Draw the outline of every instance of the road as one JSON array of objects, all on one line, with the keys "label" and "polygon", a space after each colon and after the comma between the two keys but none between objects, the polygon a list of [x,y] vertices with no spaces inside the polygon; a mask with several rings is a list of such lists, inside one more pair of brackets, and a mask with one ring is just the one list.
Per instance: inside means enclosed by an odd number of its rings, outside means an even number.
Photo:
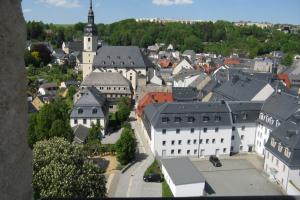
[{"label": "road", "polygon": [[[109,197],[161,197],[161,183],[147,183],[143,181],[143,175],[145,171],[151,164],[154,160],[154,157],[151,151],[149,146],[147,144],[144,134],[141,130],[141,128],[137,121],[131,121],[132,128],[135,130],[137,141],[138,150],[137,159],[136,163],[132,166],[123,174],[119,172],[113,174],[109,181],[110,183],[108,194]],[[134,112],[131,112],[131,117],[134,117]]]}]

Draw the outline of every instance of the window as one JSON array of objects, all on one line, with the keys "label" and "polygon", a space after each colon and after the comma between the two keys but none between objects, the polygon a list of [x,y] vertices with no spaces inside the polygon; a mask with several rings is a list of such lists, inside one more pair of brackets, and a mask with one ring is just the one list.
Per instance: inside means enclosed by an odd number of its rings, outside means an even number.
[{"label": "window", "polygon": [[218,132],[219,128],[215,128],[215,132]]},{"label": "window", "polygon": [[182,144],[182,140],[178,140],[178,145],[181,145]]},{"label": "window", "polygon": [[197,149],[194,149],[194,154],[197,154]]},{"label": "window", "polygon": [[248,118],[248,114],[243,114],[243,120],[246,120]]},{"label": "window", "polygon": [[280,165],[279,164],[279,160],[277,158],[276,160],[276,166]]},{"label": "window", "polygon": [[[285,172],[285,165],[283,163],[283,172]],[[299,173],[299,175],[300,175],[300,174]]]},{"label": "window", "polygon": [[228,149],[224,148],[223,149],[223,153],[226,153],[226,150]]},{"label": "window", "polygon": [[187,140],[187,144],[190,145],[191,141],[192,140]]},{"label": "window", "polygon": [[245,130],[245,126],[242,126],[241,130],[242,129],[243,132]]},{"label": "window", "polygon": [[166,129],[163,129],[162,132],[162,134],[166,134]]},{"label": "window", "polygon": [[241,140],[245,139],[244,138],[244,135],[241,135]]},{"label": "window", "polygon": [[166,141],[162,141],[162,145],[165,146],[166,145]]},{"label": "window", "polygon": [[93,114],[97,114],[97,109],[93,109],[92,112]]},{"label": "window", "polygon": [[176,133],[179,134],[180,133],[180,129],[176,129]]},{"label": "window", "polygon": [[225,142],[224,141],[224,138],[221,138],[221,143]]},{"label": "window", "polygon": [[162,121],[163,123],[167,123],[168,119],[167,117],[162,117]]},{"label": "window", "polygon": [[194,128],[191,128],[190,132],[193,133],[194,133]]},{"label": "window", "polygon": [[191,123],[195,121],[195,118],[191,116],[189,117],[188,118],[188,122]]},{"label": "window", "polygon": [[196,138],[193,142],[193,144],[196,144],[197,142]]},{"label": "window", "polygon": [[233,145],[232,147],[231,145],[230,151],[233,151],[234,149]]},{"label": "window", "polygon": [[76,119],[74,119],[74,124],[78,124],[78,120]]},{"label": "window", "polygon": [[215,139],[212,139],[212,143],[214,144],[215,143]]},{"label": "window", "polygon": [[199,143],[202,144],[203,140],[201,139],[200,138]]},{"label": "window", "polygon": [[203,116],[202,120],[204,121],[202,122],[208,122],[209,120],[209,116]]},{"label": "window", "polygon": [[235,131],[236,129],[236,127],[232,127],[232,131]]},{"label": "window", "polygon": [[174,145],[175,143],[175,141],[173,139],[171,142],[171,145]]},{"label": "window", "polygon": [[221,121],[221,116],[216,115],[215,118],[216,123],[217,122]]},{"label": "window", "polygon": [[288,148],[285,148],[284,155],[289,158],[291,153]]},{"label": "window", "polygon": [[202,130],[206,133],[207,132],[207,128],[205,128]]},{"label": "window", "polygon": [[243,150],[243,146],[240,146],[240,150]]},{"label": "window", "polygon": [[175,122],[178,123],[182,120],[181,119],[180,117],[175,117]]},{"label": "window", "polygon": [[171,153],[172,154],[174,154],[174,150],[172,148]]},{"label": "window", "polygon": [[82,114],[83,113],[83,109],[79,108],[81,109],[78,109],[78,114]]},{"label": "window", "polygon": [[231,140],[234,140],[236,138],[233,136],[232,135]]},{"label": "window", "polygon": [[91,40],[91,38],[88,38],[88,42],[92,41]]},{"label": "window", "polygon": [[271,141],[271,146],[274,147],[276,146],[276,142],[274,138],[272,136]]},{"label": "window", "polygon": [[87,122],[87,120],[85,119],[83,119],[83,124],[86,124]]},{"label": "window", "polygon": [[282,146],[280,142],[278,145],[278,151],[281,152],[282,152],[283,147]]},{"label": "window", "polygon": [[97,119],[97,124],[100,124],[100,119]]},{"label": "window", "polygon": [[187,155],[191,154],[190,153],[190,150],[187,150]]},{"label": "window", "polygon": [[206,139],[206,144],[210,143],[209,142],[209,139]]},{"label": "window", "polygon": [[178,149],[178,154],[181,154],[181,149]]}]

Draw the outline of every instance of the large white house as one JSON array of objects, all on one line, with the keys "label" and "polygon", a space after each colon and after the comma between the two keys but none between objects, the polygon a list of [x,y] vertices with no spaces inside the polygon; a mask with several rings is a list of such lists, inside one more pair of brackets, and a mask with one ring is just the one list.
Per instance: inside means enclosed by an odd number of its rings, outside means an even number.
[{"label": "large white house", "polygon": [[270,133],[277,128],[293,114],[296,110],[300,108],[299,100],[297,96],[292,94],[289,94],[285,92],[278,91],[271,95],[265,102],[259,115],[258,120],[258,125],[256,131],[255,151],[261,156],[265,156],[265,145],[269,138]]},{"label": "large white house", "polygon": [[95,126],[98,122],[99,123],[103,129],[103,134],[105,134],[105,131],[108,120],[108,109],[107,109],[105,96],[98,91],[95,87],[87,87],[89,88],[84,88],[80,90],[81,95],[80,97],[74,105],[74,106],[71,112],[70,119],[70,126],[73,127],[80,125],[84,126],[88,128],[91,128],[94,123]]},{"label": "large white house", "polygon": [[190,70],[194,69],[192,65],[185,59],[183,59],[173,70],[172,74],[174,75],[179,74],[182,70],[187,69],[185,70]]},{"label": "large white house", "polygon": [[270,137],[265,145],[265,156],[264,169],[269,175],[271,179],[275,181],[290,195],[300,195],[300,109],[292,115],[286,122],[282,122],[280,126],[270,133]]},{"label": "large white house", "polygon": [[206,103],[200,102],[179,102],[156,104],[151,104],[144,109],[142,120],[142,126],[152,151],[156,155],[166,157],[181,156],[200,157],[212,155],[229,155],[230,153],[247,152],[252,152],[254,148],[256,120],[261,109],[262,103],[258,102],[223,102]]}]

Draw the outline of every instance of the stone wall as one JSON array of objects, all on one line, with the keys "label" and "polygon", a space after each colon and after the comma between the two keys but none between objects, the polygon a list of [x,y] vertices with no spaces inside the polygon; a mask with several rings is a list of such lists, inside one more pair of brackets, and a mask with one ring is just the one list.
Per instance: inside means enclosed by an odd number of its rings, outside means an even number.
[{"label": "stone wall", "polygon": [[32,175],[32,154],[27,144],[26,138],[28,123],[26,95],[26,80],[24,62],[24,53],[26,37],[26,29],[21,7],[21,0],[0,0],[0,55],[1,59],[0,66],[0,138],[0,199],[16,199],[20,200],[31,199],[32,191],[31,187]]}]

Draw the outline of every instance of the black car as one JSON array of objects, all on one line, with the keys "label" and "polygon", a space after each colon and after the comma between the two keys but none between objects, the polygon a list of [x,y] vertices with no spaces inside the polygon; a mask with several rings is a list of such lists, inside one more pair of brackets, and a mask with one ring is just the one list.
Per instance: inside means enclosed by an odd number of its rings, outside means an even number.
[{"label": "black car", "polygon": [[213,166],[217,167],[221,167],[222,165],[219,159],[217,159],[219,158],[215,156],[211,156],[210,155],[209,160],[213,165]]},{"label": "black car", "polygon": [[160,176],[162,175],[155,173],[151,173],[151,174],[144,176],[143,179],[145,182],[161,182],[163,181],[163,177]]}]

